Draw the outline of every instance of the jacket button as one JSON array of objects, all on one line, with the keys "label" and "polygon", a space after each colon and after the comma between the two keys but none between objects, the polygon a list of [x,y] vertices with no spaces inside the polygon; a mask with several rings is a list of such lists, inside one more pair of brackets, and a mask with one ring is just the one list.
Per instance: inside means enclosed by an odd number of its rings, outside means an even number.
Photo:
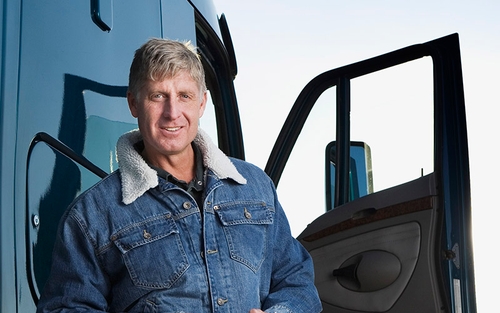
[{"label": "jacket button", "polygon": [[227,299],[219,298],[217,299],[217,303],[220,307],[221,306],[228,302],[228,301]]},{"label": "jacket button", "polygon": [[246,209],[248,208],[244,208],[244,214],[245,218],[250,219],[252,218],[252,214]]},{"label": "jacket button", "polygon": [[213,207],[214,212],[215,211],[219,210],[219,205],[218,207],[217,205]]},{"label": "jacket button", "polygon": [[152,235],[148,232],[146,231],[148,230],[143,230],[143,235],[144,239],[150,239]]},{"label": "jacket button", "polygon": [[192,206],[190,202],[184,202],[183,204],[183,208],[187,210],[191,208],[191,206]]}]

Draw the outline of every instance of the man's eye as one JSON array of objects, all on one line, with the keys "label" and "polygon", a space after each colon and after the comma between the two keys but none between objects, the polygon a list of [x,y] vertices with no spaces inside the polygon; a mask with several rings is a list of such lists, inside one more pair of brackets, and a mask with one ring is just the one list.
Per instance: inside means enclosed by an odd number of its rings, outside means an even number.
[{"label": "man's eye", "polygon": [[162,94],[153,94],[151,97],[151,99],[156,100],[160,100],[166,97]]}]

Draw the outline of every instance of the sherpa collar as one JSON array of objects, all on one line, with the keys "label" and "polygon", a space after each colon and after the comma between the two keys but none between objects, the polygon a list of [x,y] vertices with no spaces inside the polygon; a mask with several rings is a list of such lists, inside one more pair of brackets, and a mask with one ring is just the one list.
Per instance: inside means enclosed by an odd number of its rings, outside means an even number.
[{"label": "sherpa collar", "polygon": [[[129,204],[133,202],[151,188],[158,186],[158,179],[157,172],[149,166],[138,152],[134,149],[134,144],[142,140],[142,135],[137,129],[124,134],[120,137],[117,143],[117,158],[121,173],[122,195],[122,203]],[[239,173],[234,165],[228,157],[213,143],[208,135],[200,128],[194,142],[200,149],[203,156],[203,160],[204,166],[210,169],[221,179],[229,178],[241,184],[246,184],[246,179]]]}]

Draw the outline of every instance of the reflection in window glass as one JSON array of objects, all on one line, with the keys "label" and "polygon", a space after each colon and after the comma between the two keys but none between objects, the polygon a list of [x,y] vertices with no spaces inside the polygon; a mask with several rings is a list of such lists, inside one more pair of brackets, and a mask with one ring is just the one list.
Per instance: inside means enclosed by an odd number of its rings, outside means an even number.
[{"label": "reflection in window glass", "polygon": [[[112,172],[118,168],[115,149],[118,138],[123,134],[133,129],[137,129],[137,121],[131,114],[129,110],[126,98],[122,97],[112,97],[88,90],[84,91],[84,97],[86,113],[86,126],[84,156],[96,165],[108,173]],[[95,175],[85,170],[82,174],[82,191],[86,190],[95,183]]]}]

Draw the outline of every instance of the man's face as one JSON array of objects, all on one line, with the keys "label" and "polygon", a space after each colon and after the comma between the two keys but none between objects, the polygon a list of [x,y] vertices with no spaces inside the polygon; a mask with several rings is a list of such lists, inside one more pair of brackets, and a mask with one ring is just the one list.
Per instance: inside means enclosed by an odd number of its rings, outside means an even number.
[{"label": "man's face", "polygon": [[130,92],[127,97],[131,114],[138,119],[139,127],[144,140],[145,150],[148,161],[156,165],[160,165],[164,159],[176,156],[186,156],[191,148],[191,143],[197,134],[199,118],[203,115],[207,98],[206,93],[202,95],[197,84],[190,76],[187,71],[181,71],[176,76],[160,81],[147,81],[139,93],[138,98]]}]

